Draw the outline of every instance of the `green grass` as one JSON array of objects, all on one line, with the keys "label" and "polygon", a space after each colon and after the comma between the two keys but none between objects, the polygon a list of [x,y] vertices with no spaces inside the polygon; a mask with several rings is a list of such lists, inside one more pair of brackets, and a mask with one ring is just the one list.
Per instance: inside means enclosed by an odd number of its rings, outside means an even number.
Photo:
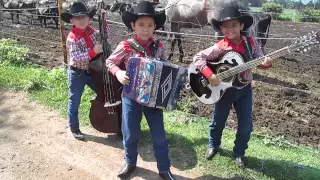
[{"label": "green grass", "polygon": [[[300,22],[302,17],[297,10],[291,9],[284,9],[282,13],[280,14],[278,19],[277,20],[285,21]],[[262,9],[258,7],[251,7],[251,10],[254,12],[262,12]]]},{"label": "green grass", "polygon": [[[217,177],[240,179],[294,179],[315,180],[320,179],[320,153],[316,150],[304,147],[294,147],[284,146],[274,139],[253,135],[247,151],[248,163],[249,168],[254,169],[260,169],[263,161],[264,166],[260,172],[250,172],[247,170],[238,169],[234,164],[232,158],[228,155],[232,149],[235,133],[229,130],[224,130],[223,137],[222,146],[227,153],[218,154],[212,161],[205,161],[204,156],[207,146],[207,141],[208,127],[209,123],[207,119],[198,117],[178,111],[173,111],[169,112],[165,112],[165,126],[170,146],[170,155],[173,166],[181,170],[190,171],[208,179],[213,179]],[[18,53],[23,51],[17,51],[16,57],[12,56],[6,56],[9,51],[1,49],[3,43],[0,39],[0,56],[5,57],[12,58],[8,60],[2,59],[0,62],[0,87],[4,87],[10,89],[28,91],[32,99],[36,101],[60,112],[63,117],[66,118],[66,108],[68,91],[66,71],[62,69],[50,70],[31,66],[26,64],[25,60],[25,53]],[[146,121],[143,119],[139,154],[144,160],[149,161],[154,160],[153,155],[151,139]],[[82,125],[89,125],[88,115],[90,106],[90,100],[95,96],[90,90],[86,89],[82,99],[79,116]],[[8,46],[16,46],[15,42],[10,42]]]},{"label": "green grass", "polygon": [[[283,12],[281,13],[286,14],[297,14],[298,13],[297,10],[293,9],[283,9]],[[251,10],[254,12],[262,12],[262,8],[258,7],[251,7]]]},{"label": "green grass", "polygon": [[279,20],[284,21],[301,22],[301,17],[302,19],[301,15],[295,13],[291,14],[286,14],[282,13],[279,17],[278,21]]}]

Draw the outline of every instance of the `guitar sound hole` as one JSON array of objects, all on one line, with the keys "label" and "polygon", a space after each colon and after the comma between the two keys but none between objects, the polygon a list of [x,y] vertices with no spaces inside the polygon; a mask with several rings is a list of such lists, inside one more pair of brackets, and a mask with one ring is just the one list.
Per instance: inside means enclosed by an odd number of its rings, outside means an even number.
[{"label": "guitar sound hole", "polygon": [[[224,65],[220,66],[217,70],[217,74],[221,73],[230,69],[230,66],[227,66]],[[234,77],[233,76],[229,77],[221,80],[224,82],[232,82]]]}]

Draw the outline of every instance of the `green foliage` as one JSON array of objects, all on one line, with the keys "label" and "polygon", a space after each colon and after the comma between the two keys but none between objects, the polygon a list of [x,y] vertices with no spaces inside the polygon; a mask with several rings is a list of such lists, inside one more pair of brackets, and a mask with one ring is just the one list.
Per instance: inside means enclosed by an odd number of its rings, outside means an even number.
[{"label": "green foliage", "polygon": [[262,11],[266,13],[271,13],[273,19],[278,19],[279,17],[279,13],[280,15],[283,11],[283,6],[282,8],[281,4],[272,2],[268,3],[266,3],[262,5]]},{"label": "green foliage", "polygon": [[8,39],[0,39],[0,57],[1,55],[0,64],[0,74],[1,72],[0,82],[1,86],[9,87],[18,90],[30,91],[34,91],[44,89],[54,89],[56,85],[66,88],[66,75],[64,71],[57,69],[53,70],[49,70],[41,68],[34,67],[27,63],[27,57],[28,49],[23,47],[19,45],[17,41]]},{"label": "green foliage", "polygon": [[189,96],[189,97],[184,99],[184,101],[180,101],[182,100],[182,98],[178,101],[177,102],[177,106],[178,110],[180,110],[187,113],[191,113],[195,103],[196,103],[197,99],[196,100],[195,96]]},{"label": "green foliage", "polygon": [[284,148],[288,148],[291,147],[291,144],[287,141],[286,140],[284,137],[285,136],[274,137],[276,138],[270,137],[265,136],[262,140],[263,140],[263,143],[267,146],[276,146]]},{"label": "green foliage", "polygon": [[289,14],[291,13],[284,14],[286,13],[281,13],[278,19],[278,20],[285,21],[297,22],[301,22],[301,16],[299,14],[295,13],[293,13]]},{"label": "green foliage", "polygon": [[304,22],[320,22],[320,10],[312,9],[306,9],[302,11],[301,16],[302,16],[301,20]]},{"label": "green foliage", "polygon": [[8,39],[0,39],[0,55],[1,59],[0,60],[0,64],[1,66],[9,64],[20,65],[25,65],[26,63],[28,49],[20,46],[19,47],[17,41],[12,40]]}]

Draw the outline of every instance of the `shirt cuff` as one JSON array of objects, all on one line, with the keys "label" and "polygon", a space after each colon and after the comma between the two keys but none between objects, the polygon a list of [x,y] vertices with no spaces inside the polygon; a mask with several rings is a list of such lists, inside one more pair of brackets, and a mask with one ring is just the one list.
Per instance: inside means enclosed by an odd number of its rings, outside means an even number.
[{"label": "shirt cuff", "polygon": [[207,66],[205,66],[205,67],[201,72],[206,78],[210,78],[208,77],[211,76],[213,73],[211,69]]},{"label": "shirt cuff", "polygon": [[115,67],[111,68],[110,72],[115,76],[115,75],[118,70],[122,70],[117,66],[113,66]]},{"label": "shirt cuff", "polygon": [[89,50],[89,55],[91,59],[96,56],[96,52],[92,49],[93,50]]}]

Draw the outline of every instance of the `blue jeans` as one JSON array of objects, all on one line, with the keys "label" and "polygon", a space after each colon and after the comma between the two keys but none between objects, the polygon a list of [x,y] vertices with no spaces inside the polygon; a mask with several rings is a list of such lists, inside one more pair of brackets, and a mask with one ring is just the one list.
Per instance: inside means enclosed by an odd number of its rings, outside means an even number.
[{"label": "blue jeans", "polygon": [[237,114],[238,122],[238,128],[236,134],[235,145],[233,149],[234,153],[237,157],[240,156],[244,156],[245,151],[248,147],[248,143],[250,139],[251,133],[253,129],[252,116],[252,110],[253,100],[252,89],[251,84],[239,90],[230,90],[232,91],[227,90],[222,99],[215,105],[215,109],[211,123],[209,127],[209,142],[208,146],[211,148],[218,148],[221,144],[222,132],[225,126],[230,110],[233,105]]},{"label": "blue jeans", "polygon": [[153,147],[156,159],[159,172],[168,172],[170,168],[169,152],[168,145],[168,141],[165,132],[163,118],[163,111],[160,109],[143,106],[132,100],[126,97],[122,97],[122,122],[123,144],[125,152],[125,158],[126,162],[132,165],[136,165],[137,161],[138,151],[138,144],[140,137],[140,125],[142,117],[143,112],[145,116],[150,129],[150,131],[153,143]]},{"label": "blue jeans", "polygon": [[69,125],[72,130],[75,129],[79,129],[78,109],[81,101],[81,97],[84,90],[85,85],[87,85],[96,93],[96,89],[94,80],[93,80],[88,72],[83,70],[76,70],[68,69],[68,77],[69,93],[69,97],[67,110]]}]

